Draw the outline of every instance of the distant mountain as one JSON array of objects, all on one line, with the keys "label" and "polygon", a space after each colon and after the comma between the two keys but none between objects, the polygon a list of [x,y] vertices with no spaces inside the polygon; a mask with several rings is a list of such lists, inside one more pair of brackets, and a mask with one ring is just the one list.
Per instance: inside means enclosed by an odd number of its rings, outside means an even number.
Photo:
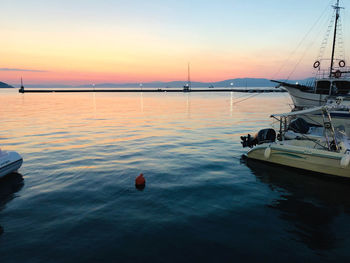
[{"label": "distant mountain", "polygon": [[213,83],[212,85],[222,87],[231,87],[229,86],[238,87],[272,87],[277,86],[269,80],[268,79],[260,78],[237,78],[235,79],[231,79]]},{"label": "distant mountain", "polygon": [[3,82],[0,82],[0,88],[14,88],[14,87],[7,84]]},{"label": "distant mountain", "polygon": [[[234,79],[230,79],[222,81],[214,82],[191,82],[192,87],[207,87],[211,86],[216,87],[226,87],[230,88],[241,87],[275,87],[276,83],[271,82],[269,79],[261,78],[236,78]],[[142,83],[142,88],[181,88],[188,82],[184,81],[177,81],[163,82],[156,81],[152,82]],[[114,88],[130,87],[136,88],[141,87],[139,83],[103,83],[97,84],[94,86],[97,88],[115,87]],[[294,82],[304,83],[312,80],[308,78],[309,79],[297,80],[293,80],[289,82],[296,83]],[[81,85],[76,87],[93,87],[89,84],[87,85]]]},{"label": "distant mountain", "polygon": [[[219,88],[230,88],[253,87],[257,88],[260,87],[274,87],[278,84],[272,82],[268,79],[262,78],[237,78],[214,82],[191,82],[192,87],[199,87],[206,88],[210,87]],[[49,84],[40,84],[36,85],[32,84],[28,85],[25,85],[25,88],[89,88],[140,88],[141,83],[100,83],[93,86],[92,84],[88,84],[76,86],[71,85]],[[184,81],[174,81],[166,82],[155,81],[151,82],[142,83],[142,88],[181,88],[188,82]],[[301,80],[292,80],[288,82],[292,83],[299,82],[300,84],[304,84],[309,83],[313,81],[313,77]]]},{"label": "distant mountain", "polygon": [[[156,81],[158,82],[152,82],[142,83],[142,87],[145,88],[181,88],[188,82],[184,81],[178,81],[164,82],[160,82]],[[127,87],[140,88],[141,83],[103,83],[99,84],[94,85],[97,88],[116,87]],[[199,82],[191,82],[192,87],[204,87],[211,84],[208,83],[200,82]],[[93,87],[91,86],[93,85],[90,84],[86,85],[81,85],[77,87],[85,87],[83,88],[89,87]]]}]

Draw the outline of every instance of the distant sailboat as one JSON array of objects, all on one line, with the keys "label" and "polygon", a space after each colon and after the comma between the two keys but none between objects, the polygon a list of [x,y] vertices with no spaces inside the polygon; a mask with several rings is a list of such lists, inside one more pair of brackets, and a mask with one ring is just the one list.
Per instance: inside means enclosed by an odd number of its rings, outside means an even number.
[{"label": "distant sailboat", "polygon": [[22,77],[21,78],[21,86],[19,90],[20,93],[24,93],[24,87]]},{"label": "distant sailboat", "polygon": [[189,92],[191,91],[191,87],[190,72],[190,65],[188,62],[188,79],[187,84],[184,85],[183,90],[185,92]]}]

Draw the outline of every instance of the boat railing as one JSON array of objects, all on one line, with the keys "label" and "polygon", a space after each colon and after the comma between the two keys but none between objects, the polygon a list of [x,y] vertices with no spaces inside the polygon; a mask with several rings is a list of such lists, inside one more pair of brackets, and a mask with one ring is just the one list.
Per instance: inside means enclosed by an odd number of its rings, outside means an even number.
[{"label": "boat railing", "polygon": [[[334,67],[333,72],[334,72],[332,77],[338,79],[349,79],[350,77],[350,67],[348,66],[344,67]],[[315,75],[316,79],[320,79],[329,78],[330,70],[331,69],[320,69],[316,71]],[[338,72],[340,73],[337,73]]]}]

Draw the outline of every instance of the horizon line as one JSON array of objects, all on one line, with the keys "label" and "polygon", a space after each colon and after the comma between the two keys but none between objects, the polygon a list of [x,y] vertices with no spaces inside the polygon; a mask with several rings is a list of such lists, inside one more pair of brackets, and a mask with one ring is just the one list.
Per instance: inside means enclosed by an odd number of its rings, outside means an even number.
[{"label": "horizon line", "polygon": [[[48,85],[52,85],[73,86],[93,86],[110,84],[113,85],[131,85],[131,84],[135,85],[156,84],[163,83],[182,82],[186,83],[188,81],[186,80],[177,80],[165,81],[161,81],[153,80],[155,81],[141,82],[104,82],[92,83],[94,82],[83,84],[66,84],[58,82],[44,83],[37,83],[27,84],[28,86],[37,85],[42,85],[40,86]],[[233,78],[210,82],[204,81],[190,81],[193,83],[214,84],[213,83],[228,81],[237,80],[243,80],[247,79],[256,80],[271,80],[270,78],[266,78],[260,77],[256,78],[246,77],[239,77],[237,78]],[[292,79],[288,81],[294,81],[306,80],[313,77],[304,77],[306,78],[298,79]],[[17,85],[21,83],[19,83],[2,82],[11,85]],[[289,80],[281,78],[279,78],[275,80],[283,80],[287,81]],[[25,82],[23,86],[26,86]]]}]

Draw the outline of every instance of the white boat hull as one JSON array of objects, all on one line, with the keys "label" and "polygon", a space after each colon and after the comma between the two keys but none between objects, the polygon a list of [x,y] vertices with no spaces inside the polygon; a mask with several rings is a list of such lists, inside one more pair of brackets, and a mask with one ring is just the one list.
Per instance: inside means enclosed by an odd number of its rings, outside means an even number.
[{"label": "white boat hull", "polygon": [[287,87],[283,86],[288,92],[292,98],[293,102],[296,107],[305,108],[320,106],[324,105],[327,101],[328,95],[327,95],[305,92],[293,87]]},{"label": "white boat hull", "polygon": [[248,158],[259,160],[267,162],[306,170],[326,174],[337,176],[350,178],[350,167],[349,163],[350,159],[350,155],[348,154],[327,151],[318,149],[308,148],[290,145],[280,142],[276,143],[267,143],[259,145],[250,150],[247,154]]},{"label": "white boat hull", "polygon": [[350,105],[349,97],[336,96],[331,96],[327,94],[320,94],[308,92],[305,92],[297,88],[291,87],[283,86],[288,92],[291,97],[295,107],[300,108],[308,108],[322,106],[331,101],[335,104],[337,97],[341,97],[343,98],[342,105]]},{"label": "white boat hull", "polygon": [[0,178],[4,176],[13,172],[16,172],[21,166],[23,162],[23,160],[21,156],[16,152],[0,152]]}]

